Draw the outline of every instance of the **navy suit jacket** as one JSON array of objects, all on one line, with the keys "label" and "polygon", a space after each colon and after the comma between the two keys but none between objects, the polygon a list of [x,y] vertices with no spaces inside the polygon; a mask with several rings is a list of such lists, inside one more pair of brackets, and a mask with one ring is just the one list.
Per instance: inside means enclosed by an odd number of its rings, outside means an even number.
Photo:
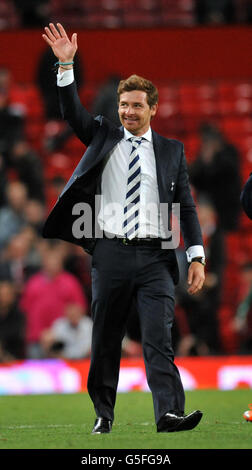
[{"label": "navy suit jacket", "polygon": [[242,191],[241,196],[241,203],[244,210],[247,215],[251,220],[252,218],[252,174],[251,172],[250,176],[246,182]]},{"label": "navy suit jacket", "polygon": [[[77,92],[76,83],[74,82],[67,86],[58,88],[61,109],[63,116],[73,129],[75,133],[87,148],[79,163],[68,181],[46,221],[43,231],[44,238],[58,238],[81,246],[91,255],[96,241],[94,237],[78,239],[73,236],[72,225],[77,216],[71,214],[73,206],[79,202],[89,203],[93,210],[93,228],[96,224],[94,207],[98,184],[101,179],[104,158],[124,136],[123,128],[117,128],[112,123],[102,116],[93,117],[82,105]],[[166,203],[171,204],[175,202],[180,203],[180,214],[181,228],[186,249],[193,245],[203,245],[201,231],[194,202],[191,194],[183,144],[177,140],[164,138],[152,130],[154,152],[156,161],[157,180],[159,193],[160,203]]]}]

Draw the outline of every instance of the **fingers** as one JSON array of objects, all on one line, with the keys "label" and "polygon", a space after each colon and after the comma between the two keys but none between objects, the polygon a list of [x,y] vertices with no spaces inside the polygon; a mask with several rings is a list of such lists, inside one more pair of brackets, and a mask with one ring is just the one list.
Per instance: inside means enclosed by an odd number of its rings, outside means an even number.
[{"label": "fingers", "polygon": [[77,35],[75,32],[72,36],[71,41],[74,47],[77,49],[78,45],[77,47]]},{"label": "fingers", "polygon": [[190,286],[188,289],[188,293],[193,294],[191,295],[195,294],[202,289],[204,282],[205,281],[199,280],[195,280]]},{"label": "fingers", "polygon": [[53,42],[50,40],[46,34],[42,34],[43,39],[47,42],[47,43],[51,48],[53,46]]},{"label": "fingers", "polygon": [[57,26],[60,33],[61,37],[65,37],[68,38],[67,34],[64,28],[61,24],[62,23],[57,23]]},{"label": "fingers", "polygon": [[193,274],[192,271],[189,270],[188,275],[188,280],[187,281],[190,286],[192,283],[193,278]]},{"label": "fingers", "polygon": [[53,23],[49,23],[50,28],[52,33],[56,39],[59,39],[61,37],[59,32]]},{"label": "fingers", "polygon": [[188,293],[193,294],[197,293],[198,291],[202,289],[204,283],[205,277],[204,270],[203,266],[202,266],[198,264],[196,267],[192,265],[190,266],[188,274],[188,283],[190,287],[188,289]]},{"label": "fingers", "polygon": [[55,40],[55,38],[51,31],[52,30],[48,27],[45,27],[45,30],[47,37],[51,42],[52,44]]},{"label": "fingers", "polygon": [[[53,23],[49,23],[49,27],[45,27],[45,33],[47,34],[42,34],[43,39],[46,41],[49,46],[53,47],[54,43],[59,39],[64,38],[69,39],[65,30],[61,23],[57,23],[58,30]],[[72,37],[72,41],[73,45],[77,48],[77,35],[75,32]]]},{"label": "fingers", "polygon": [[[63,37],[68,38],[67,34],[63,26],[59,23],[57,23],[58,30],[52,22],[51,24],[50,22],[49,27],[45,27],[45,30],[47,37],[51,42],[50,42],[47,40],[47,43],[51,45],[55,42],[55,40],[59,39]],[[45,40],[46,40],[46,39],[45,35],[42,35]]]}]

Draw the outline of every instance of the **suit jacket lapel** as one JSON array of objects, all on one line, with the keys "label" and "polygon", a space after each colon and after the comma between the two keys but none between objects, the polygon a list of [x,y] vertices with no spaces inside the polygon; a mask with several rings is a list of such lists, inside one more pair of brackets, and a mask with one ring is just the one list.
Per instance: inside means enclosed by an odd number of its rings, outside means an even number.
[{"label": "suit jacket lapel", "polygon": [[100,151],[96,153],[93,150],[92,145],[90,145],[86,151],[78,164],[75,169],[72,175],[68,181],[61,194],[60,197],[78,180],[83,177],[91,170],[101,162],[104,158],[123,137],[123,130],[118,128],[114,127],[110,129],[109,136],[105,139],[102,147]]},{"label": "suit jacket lapel", "polygon": [[106,139],[104,143],[104,145],[102,149],[98,161],[97,159],[97,163],[103,159],[117,144],[123,137],[124,136],[123,127],[119,128],[114,127],[110,132],[110,134],[109,139]]},{"label": "suit jacket lapel", "polygon": [[120,129],[115,127],[110,130],[109,134],[109,138],[105,139],[104,144],[98,155],[93,155],[93,152],[90,152],[90,159],[89,156],[89,152],[87,156],[86,154],[85,162],[85,166],[84,173],[86,173],[100,162],[103,160],[103,159],[115,146],[123,137],[123,131]]},{"label": "suit jacket lapel", "polygon": [[156,163],[157,180],[159,193],[160,202],[166,202],[167,198],[168,185],[169,181],[168,182],[168,177],[174,174],[174,162],[172,149],[170,144],[168,140],[163,138],[154,131],[152,131],[153,141],[153,145]]}]

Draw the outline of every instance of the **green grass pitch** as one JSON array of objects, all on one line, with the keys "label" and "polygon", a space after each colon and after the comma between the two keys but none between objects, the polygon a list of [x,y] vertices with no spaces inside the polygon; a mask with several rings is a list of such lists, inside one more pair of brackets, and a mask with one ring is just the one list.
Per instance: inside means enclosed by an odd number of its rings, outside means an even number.
[{"label": "green grass pitch", "polygon": [[92,404],[87,393],[59,395],[0,396],[0,449],[252,449],[252,422],[247,423],[242,416],[244,412],[252,401],[252,390],[242,389],[232,391],[202,390],[186,392],[186,413],[196,409],[201,409],[204,414],[200,424],[194,430],[175,433],[156,433],[153,413],[152,398],[150,393],[134,392],[123,394],[118,394],[115,412],[115,420],[112,432],[107,435],[91,435],[91,431],[95,417]]}]

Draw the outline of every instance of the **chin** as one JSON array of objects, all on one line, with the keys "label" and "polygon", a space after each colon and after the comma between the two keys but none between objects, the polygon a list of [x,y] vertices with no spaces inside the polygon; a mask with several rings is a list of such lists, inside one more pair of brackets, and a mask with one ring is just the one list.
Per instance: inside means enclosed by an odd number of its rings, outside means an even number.
[{"label": "chin", "polygon": [[123,124],[126,129],[133,134],[138,131],[138,128],[135,128],[137,127],[133,125],[135,124],[130,124],[127,122]]}]

